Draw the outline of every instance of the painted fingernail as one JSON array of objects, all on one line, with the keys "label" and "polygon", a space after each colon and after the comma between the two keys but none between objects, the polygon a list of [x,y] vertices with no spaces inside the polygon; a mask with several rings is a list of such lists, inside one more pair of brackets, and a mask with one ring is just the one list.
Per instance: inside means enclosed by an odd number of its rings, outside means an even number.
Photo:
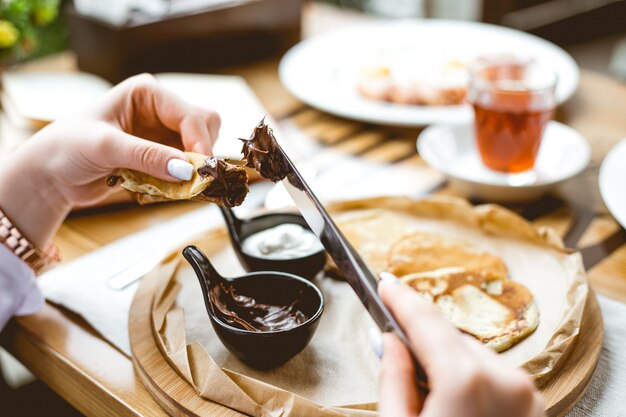
[{"label": "painted fingernail", "polygon": [[191,179],[193,175],[194,168],[192,164],[183,160],[179,159],[172,159],[168,161],[167,168],[169,174],[173,177],[182,180],[187,181]]},{"label": "painted fingernail", "polygon": [[380,358],[382,358],[383,352],[383,344],[381,334],[377,329],[371,327],[368,330],[368,338],[371,346],[376,355]]},{"label": "painted fingernail", "polygon": [[382,281],[395,284],[399,284],[400,280],[393,274],[388,272],[382,272],[378,275]]}]

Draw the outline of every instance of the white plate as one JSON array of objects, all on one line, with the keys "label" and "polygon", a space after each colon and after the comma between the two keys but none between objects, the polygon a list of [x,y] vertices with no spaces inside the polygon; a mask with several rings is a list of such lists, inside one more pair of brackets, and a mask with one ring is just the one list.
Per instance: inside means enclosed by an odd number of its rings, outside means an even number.
[{"label": "white plate", "polygon": [[534,170],[537,178],[530,183],[515,185],[515,176],[499,173],[486,168],[482,163],[475,145],[473,125],[443,126],[432,126],[426,129],[419,135],[417,145],[420,156],[430,165],[447,175],[451,186],[467,196],[493,201],[528,201],[539,197],[560,183],[580,173],[589,163],[591,152],[587,141],[577,132],[571,128],[552,120],[546,127]]},{"label": "white plate", "polygon": [[507,53],[522,58],[530,58],[549,66],[558,74],[557,98],[560,103],[568,99],[578,86],[579,71],[574,59],[563,50],[550,42],[523,32],[488,24],[469,22],[429,19],[371,23],[353,26],[310,38],[293,47],[282,59],[279,69],[280,78],[286,88],[303,102],[327,112],[361,121],[393,125],[414,126],[433,124],[469,123],[473,117],[469,105],[447,106],[433,106],[401,105],[365,99],[355,90],[362,67],[370,65],[385,56],[406,54],[408,50],[422,60],[447,60],[458,59],[465,62],[479,56]]},{"label": "white plate", "polygon": [[626,139],[623,140],[613,147],[605,157],[602,163],[599,174],[599,186],[602,197],[608,209],[614,217],[625,229],[626,227]]}]

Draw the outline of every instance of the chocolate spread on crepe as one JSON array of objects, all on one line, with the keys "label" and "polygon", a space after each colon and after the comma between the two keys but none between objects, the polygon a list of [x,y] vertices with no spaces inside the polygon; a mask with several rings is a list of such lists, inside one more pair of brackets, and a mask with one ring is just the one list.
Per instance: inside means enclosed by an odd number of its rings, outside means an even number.
[{"label": "chocolate spread on crepe", "polygon": [[277,142],[272,129],[267,125],[263,118],[255,128],[249,140],[241,139],[244,144],[242,150],[243,156],[246,161],[245,166],[255,169],[261,176],[274,182],[284,179],[289,173],[289,168]]},{"label": "chocolate spread on crepe", "polygon": [[[196,200],[214,202],[222,206],[233,207],[241,204],[248,192],[247,173],[243,167],[229,163],[220,158],[210,157],[195,153],[187,152],[186,154],[195,169],[191,181],[171,182],[159,179],[143,173],[126,169],[121,169],[116,172],[115,178],[122,180],[122,187],[133,193],[137,201],[143,204],[162,201],[181,200]],[[107,179],[108,185],[114,185],[116,181]]]},{"label": "chocolate spread on crepe", "polygon": [[307,318],[302,311],[298,309],[300,302],[298,298],[286,305],[275,305],[258,303],[254,298],[238,294],[234,286],[220,283],[210,290],[210,299],[215,308],[217,316],[228,324],[241,329],[256,332],[265,332],[291,329],[305,322]]},{"label": "chocolate spread on crepe", "polygon": [[233,207],[241,205],[248,191],[247,180],[246,174],[246,181],[241,181],[241,171],[234,169],[230,169],[228,164],[225,160],[214,157],[209,157],[205,159],[205,164],[197,169],[198,175],[203,179],[209,177],[213,178],[211,185],[204,189],[201,194],[210,199],[217,198],[221,200],[221,205],[227,207]]}]

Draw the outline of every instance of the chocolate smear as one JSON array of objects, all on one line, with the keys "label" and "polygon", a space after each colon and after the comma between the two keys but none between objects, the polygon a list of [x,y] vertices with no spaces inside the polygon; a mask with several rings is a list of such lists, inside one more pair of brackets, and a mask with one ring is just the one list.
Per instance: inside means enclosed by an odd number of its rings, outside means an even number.
[{"label": "chocolate smear", "polygon": [[205,164],[197,169],[198,175],[203,178],[212,177],[213,181],[201,194],[211,198],[219,198],[222,205],[226,207],[233,207],[241,205],[245,198],[248,192],[247,177],[245,170],[228,164],[224,159],[213,157],[209,157],[205,159]]},{"label": "chocolate smear", "polygon": [[246,162],[245,166],[255,169],[261,176],[274,182],[280,181],[288,175],[290,171],[284,155],[274,136],[273,131],[265,122],[264,117],[255,128],[249,140],[240,139],[244,144],[242,149],[243,157]]},{"label": "chocolate smear", "polygon": [[123,178],[120,176],[115,175],[111,175],[106,178],[106,184],[110,187],[116,186],[118,182],[123,181]]}]

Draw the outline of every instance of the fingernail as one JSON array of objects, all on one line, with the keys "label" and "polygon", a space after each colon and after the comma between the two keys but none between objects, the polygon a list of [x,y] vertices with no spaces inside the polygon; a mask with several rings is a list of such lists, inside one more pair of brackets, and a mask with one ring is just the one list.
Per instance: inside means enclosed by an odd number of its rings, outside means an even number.
[{"label": "fingernail", "polygon": [[173,177],[182,180],[187,181],[191,179],[193,175],[194,168],[192,164],[183,160],[179,159],[172,159],[168,161],[167,168],[169,174]]},{"label": "fingernail", "polygon": [[383,343],[382,339],[381,334],[377,329],[370,327],[368,330],[368,338],[371,346],[376,355],[380,358],[382,358],[383,352]]},{"label": "fingernail", "polygon": [[393,274],[388,272],[382,272],[378,275],[382,281],[394,284],[399,284],[400,280]]}]

